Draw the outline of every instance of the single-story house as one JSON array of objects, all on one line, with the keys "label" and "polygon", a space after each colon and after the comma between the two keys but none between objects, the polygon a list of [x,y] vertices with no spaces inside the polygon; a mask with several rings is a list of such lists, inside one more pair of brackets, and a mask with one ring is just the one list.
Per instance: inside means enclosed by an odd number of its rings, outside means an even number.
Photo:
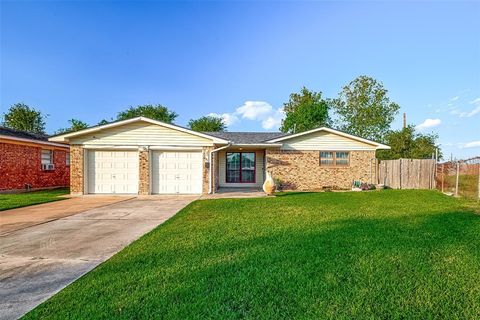
[{"label": "single-story house", "polygon": [[39,189],[45,189],[59,187],[69,187],[70,178],[70,160],[69,145],[64,143],[57,143],[48,141],[48,136],[41,134],[35,134],[3,127],[0,127],[0,192],[6,192],[25,191]]},{"label": "single-story house", "polygon": [[302,190],[319,190],[326,186],[349,189],[353,180],[372,181],[375,174],[375,150],[390,148],[385,145],[325,127],[295,134],[264,132],[197,132],[178,126],[140,117],[97,126],[74,132],[51,137],[50,141],[58,143],[69,143],[71,148],[71,190],[72,194],[187,194],[213,193],[220,188],[261,187],[268,171],[283,189]]}]

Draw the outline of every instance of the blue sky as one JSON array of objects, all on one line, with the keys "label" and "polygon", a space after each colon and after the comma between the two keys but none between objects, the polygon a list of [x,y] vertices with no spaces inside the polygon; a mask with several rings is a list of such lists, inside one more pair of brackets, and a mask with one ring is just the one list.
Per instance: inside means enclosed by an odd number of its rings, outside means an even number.
[{"label": "blue sky", "polygon": [[176,122],[185,126],[189,119],[212,113],[224,115],[228,121],[230,131],[253,130],[276,130],[283,114],[278,110],[291,94],[306,85],[311,90],[322,91],[325,97],[336,97],[341,88],[357,76],[363,74],[371,76],[382,82],[389,91],[390,98],[402,107],[393,128],[401,127],[401,113],[406,112],[409,123],[417,125],[424,132],[438,132],[445,154],[460,157],[480,155],[480,2],[378,2],[141,2],[1,2],[0,113],[5,112],[12,103],[23,102],[48,114],[47,127],[49,132],[67,126],[67,119],[77,118],[94,125],[102,119],[109,119],[128,106],[159,102],[180,114]]}]

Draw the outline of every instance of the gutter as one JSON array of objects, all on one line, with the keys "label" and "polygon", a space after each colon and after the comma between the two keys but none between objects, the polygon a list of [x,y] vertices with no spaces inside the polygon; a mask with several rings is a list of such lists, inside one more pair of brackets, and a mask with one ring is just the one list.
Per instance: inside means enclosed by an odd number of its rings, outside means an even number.
[{"label": "gutter", "polygon": [[212,154],[219,151],[227,148],[231,146],[233,144],[229,141],[227,145],[211,150],[209,154],[209,192],[207,193],[212,194],[213,192],[213,185],[212,181],[213,177],[213,173],[212,168],[213,170],[212,158]]}]

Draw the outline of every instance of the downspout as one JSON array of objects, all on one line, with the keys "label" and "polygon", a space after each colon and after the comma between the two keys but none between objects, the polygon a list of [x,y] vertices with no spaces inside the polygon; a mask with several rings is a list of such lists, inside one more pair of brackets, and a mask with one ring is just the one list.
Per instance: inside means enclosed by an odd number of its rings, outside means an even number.
[{"label": "downspout", "polygon": [[227,148],[231,146],[233,144],[229,141],[227,145],[216,149],[211,150],[209,154],[209,194],[212,194],[213,192],[213,185],[212,181],[213,177],[213,173],[212,154],[214,153]]}]

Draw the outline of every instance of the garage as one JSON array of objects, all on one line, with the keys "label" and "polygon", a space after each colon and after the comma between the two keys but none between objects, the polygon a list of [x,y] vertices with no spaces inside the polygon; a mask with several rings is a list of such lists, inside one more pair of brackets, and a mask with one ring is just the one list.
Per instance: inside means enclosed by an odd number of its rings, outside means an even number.
[{"label": "garage", "polygon": [[138,194],[138,175],[139,171],[138,164],[138,151],[118,151],[88,150],[87,155],[87,168],[88,174],[87,178],[88,184],[88,193],[93,194]]},{"label": "garage", "polygon": [[151,160],[152,168],[151,190],[153,194],[198,194],[202,193],[202,151],[153,151]]}]

